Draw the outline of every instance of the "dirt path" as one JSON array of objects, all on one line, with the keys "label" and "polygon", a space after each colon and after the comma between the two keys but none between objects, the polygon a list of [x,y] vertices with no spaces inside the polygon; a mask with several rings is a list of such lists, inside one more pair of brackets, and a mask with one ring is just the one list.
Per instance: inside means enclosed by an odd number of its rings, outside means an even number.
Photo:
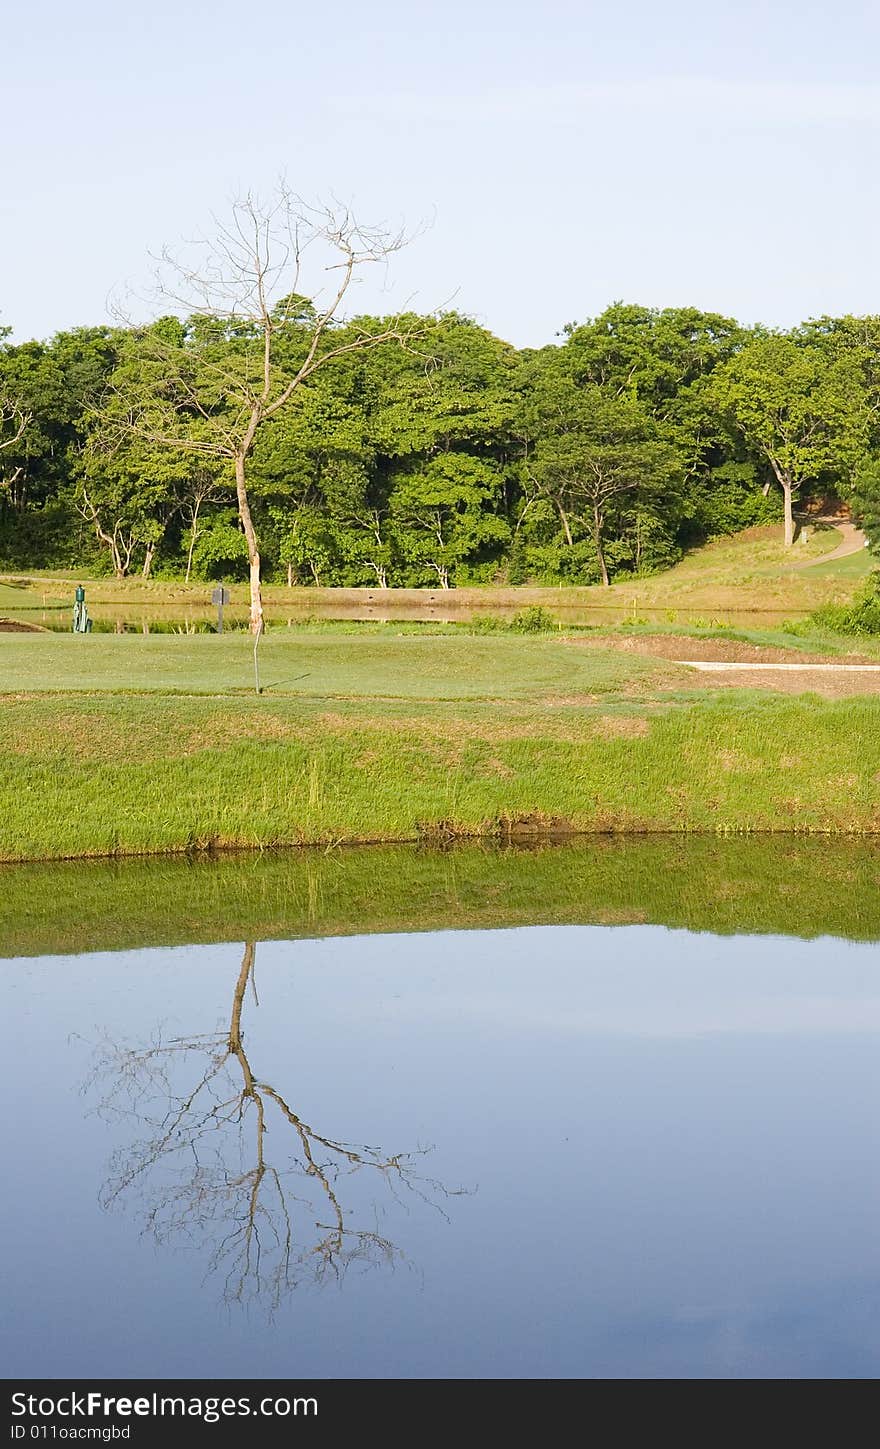
[{"label": "dirt path", "polygon": [[830,552],[798,564],[797,567],[803,569],[813,567],[857,553],[865,547],[866,535],[848,520],[838,519],[821,520],[832,524],[843,536],[842,542]]}]

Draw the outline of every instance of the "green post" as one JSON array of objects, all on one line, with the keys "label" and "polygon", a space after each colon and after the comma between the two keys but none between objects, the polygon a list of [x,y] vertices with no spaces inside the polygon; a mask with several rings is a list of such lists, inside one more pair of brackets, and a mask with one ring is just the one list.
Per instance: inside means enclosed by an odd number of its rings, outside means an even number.
[{"label": "green post", "polygon": [[76,586],[72,628],[73,632],[86,633],[91,631],[91,622],[85,604],[85,590],[83,585]]}]

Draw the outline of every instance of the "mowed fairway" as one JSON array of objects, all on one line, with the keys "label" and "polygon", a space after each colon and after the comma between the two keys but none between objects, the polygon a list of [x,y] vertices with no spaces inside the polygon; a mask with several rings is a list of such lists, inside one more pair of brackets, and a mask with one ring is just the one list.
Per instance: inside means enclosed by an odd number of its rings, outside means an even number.
[{"label": "mowed fairway", "polygon": [[702,677],[668,660],[583,644],[565,636],[337,634],[331,629],[271,631],[260,647],[263,695],[253,692],[253,645],[247,635],[0,635],[0,861],[343,842],[526,836],[566,832],[790,831],[868,834],[880,831],[880,703],[870,697],[832,701],[747,690],[712,691]]},{"label": "mowed fairway", "polygon": [[[266,694],[356,698],[399,698],[431,700],[538,698],[552,691],[607,690],[669,674],[647,659],[624,660],[610,651],[587,658],[557,638],[418,636],[334,635],[332,628],[320,633],[280,630],[267,633],[258,650],[261,685]],[[194,694],[254,693],[254,651],[251,637],[240,632],[221,635],[74,635],[60,634],[0,635],[0,693],[75,691],[92,693],[155,692]]]}]

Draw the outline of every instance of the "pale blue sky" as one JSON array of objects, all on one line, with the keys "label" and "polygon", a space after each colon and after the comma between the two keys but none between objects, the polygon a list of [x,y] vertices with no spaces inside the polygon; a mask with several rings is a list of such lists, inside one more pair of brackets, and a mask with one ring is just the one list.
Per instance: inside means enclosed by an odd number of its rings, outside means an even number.
[{"label": "pale blue sky", "polygon": [[784,325],[821,312],[880,312],[880,86],[880,5],[853,0],[617,1],[451,0],[432,6],[398,0],[304,5],[298,0],[209,0],[79,0],[34,0],[7,10],[3,23],[0,116],[5,137],[0,240],[0,318],[21,338],[104,318],[110,288],[148,279],[150,250],[199,231],[238,189],[269,187],[280,171],[307,197],[336,192],[365,220],[431,224],[395,262],[390,290],[365,282],[356,298],[358,310],[388,310],[408,299],[425,311],[450,302],[519,345],[541,345],[567,321],[593,315],[615,297],[661,306],[687,303]]}]

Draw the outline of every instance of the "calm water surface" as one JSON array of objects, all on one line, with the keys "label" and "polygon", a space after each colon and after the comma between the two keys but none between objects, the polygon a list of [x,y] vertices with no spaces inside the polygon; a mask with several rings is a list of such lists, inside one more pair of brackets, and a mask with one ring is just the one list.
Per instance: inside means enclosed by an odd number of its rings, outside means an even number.
[{"label": "calm water surface", "polygon": [[705,935],[655,926],[558,926],[199,946],[7,960],[6,981],[2,1327],[4,1373],[51,1376],[874,1376],[880,1367],[880,946],[832,939]]}]

